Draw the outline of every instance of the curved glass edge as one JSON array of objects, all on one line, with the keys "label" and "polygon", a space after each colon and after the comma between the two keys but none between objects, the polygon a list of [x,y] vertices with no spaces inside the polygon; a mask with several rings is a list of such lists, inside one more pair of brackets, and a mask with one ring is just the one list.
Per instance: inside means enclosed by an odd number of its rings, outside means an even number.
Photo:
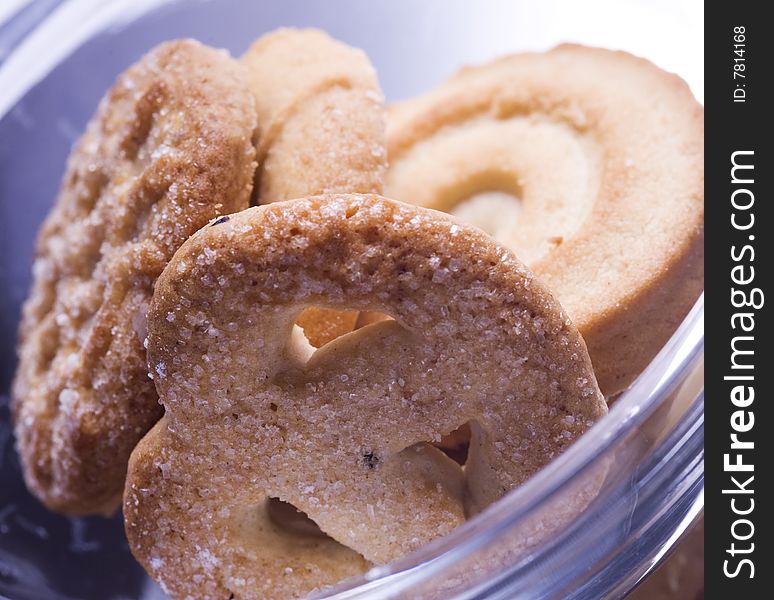
[{"label": "curved glass edge", "polygon": [[[33,87],[40,81],[57,65],[96,33],[120,24],[126,24],[164,4],[171,4],[179,0],[76,0],[72,0],[53,6],[20,41],[15,42],[15,49],[0,65],[0,119]],[[51,40],[56,40],[56,46],[52,45]]]},{"label": "curved glass edge", "polygon": [[[704,467],[703,460],[703,394],[701,394],[685,417],[666,440],[638,469],[636,485],[636,503],[629,518],[628,531],[620,539],[610,554],[597,562],[597,571],[583,581],[576,581],[574,587],[566,593],[556,596],[570,600],[581,599],[622,598],[647,576],[672,550],[703,510]],[[608,509],[608,513],[599,518],[611,518],[612,509]]]},{"label": "curved glass edge", "polygon": [[664,557],[701,510],[703,478],[703,463],[696,455],[697,445],[702,446],[701,405],[698,401],[691,413],[672,433],[669,440],[662,444],[641,463],[633,475],[620,476],[620,472],[609,478],[612,482],[572,524],[525,557],[522,564],[497,574],[496,581],[486,583],[480,590],[480,597],[579,600],[623,597]]},{"label": "curved glass edge", "polygon": [[53,10],[60,4],[63,0],[13,0],[5,5],[0,4],[0,65],[2,65],[6,58],[12,55],[17,45],[44,20],[48,17]]},{"label": "curved glass edge", "polygon": [[[332,588],[317,597],[344,598],[390,598],[407,593],[431,580],[442,580],[448,571],[474,553],[493,544],[569,490],[597,467],[606,457],[612,459],[617,452],[625,452],[642,427],[664,419],[657,411],[673,401],[676,393],[681,392],[682,405],[672,419],[677,422],[670,434],[655,440],[650,462],[636,468],[638,480],[630,482],[632,490],[611,502],[625,503],[632,497],[641,510],[635,513],[642,522],[638,525],[641,544],[637,565],[624,566],[627,554],[615,561],[615,549],[610,551],[608,572],[604,570],[605,560],[597,556],[598,569],[586,569],[588,582],[573,581],[575,598],[619,597],[602,592],[596,584],[604,578],[615,594],[624,594],[636,585],[677,540],[690,522],[683,519],[690,509],[695,514],[703,505],[703,389],[704,299],[702,295],[671,339],[633,385],[617,400],[610,413],[569,449],[530,480],[495,503],[482,513],[453,532],[413,553]],[[562,529],[578,548],[583,538],[577,535],[578,531],[603,517],[610,522],[610,503],[601,513],[589,509]],[[629,507],[628,522],[613,524],[633,530],[635,507]],[[536,564],[539,552],[533,550],[525,557],[526,565]],[[611,581],[611,569],[622,569],[617,576],[621,581]],[[518,576],[525,578],[525,564],[516,566]],[[600,493],[595,505],[611,500]],[[511,585],[507,597],[520,597]],[[623,493],[620,485],[605,494]],[[646,487],[650,490],[647,497],[640,497]],[[555,597],[551,595],[536,596],[532,587],[531,597]],[[450,594],[445,597],[475,597]],[[498,587],[506,584],[499,582],[488,587]],[[676,456],[681,457],[682,462],[670,460]],[[584,559],[588,564],[593,558],[589,555]],[[568,597],[566,589],[558,597]],[[554,536],[553,547],[561,536]]]}]

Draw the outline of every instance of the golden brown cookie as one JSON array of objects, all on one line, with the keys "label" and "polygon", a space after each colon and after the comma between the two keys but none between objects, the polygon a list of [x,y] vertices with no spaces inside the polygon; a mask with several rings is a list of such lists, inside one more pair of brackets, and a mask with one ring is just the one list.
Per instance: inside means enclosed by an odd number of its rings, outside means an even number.
[{"label": "golden brown cookie", "polygon": [[[486,235],[448,215],[370,195],[328,195],[255,207],[203,229],[182,246],[159,279],[149,315],[149,360],[166,415],[138,445],[131,458],[124,499],[126,531],[134,555],[172,597],[281,598],[300,596],[408,552],[445,533],[528,478],[572,443],[606,412],[582,339],[556,301],[511,252]],[[308,305],[383,311],[395,318],[344,335],[314,352],[293,322]],[[329,538],[281,529],[270,519],[268,498],[285,500],[308,515]],[[469,422],[473,437],[465,470],[430,443]]]},{"label": "golden brown cookie", "polygon": [[248,207],[255,167],[255,151],[251,139],[256,120],[254,101],[245,84],[242,67],[224,53],[188,40],[162,44],[121,75],[99,105],[98,111],[70,157],[56,204],[42,226],[36,249],[33,286],[23,311],[18,351],[20,361],[13,389],[17,444],[28,488],[52,510],[73,514],[110,513],[119,506],[129,454],[137,442],[164,412],[148,374],[145,349],[146,313],[156,279],[181,242],[216,216]]},{"label": "golden brown cookie", "polygon": [[486,229],[527,263],[562,303],[586,341],[602,391],[607,397],[623,390],[642,371],[674,331],[703,290],[703,111],[681,79],[626,53],[563,44],[550,52],[509,56],[482,66],[464,69],[433,92],[396,106],[388,115],[388,149],[391,166],[384,187],[388,196],[453,213]]},{"label": "golden brown cookie", "polygon": [[[260,204],[327,193],[381,193],[386,160],[383,96],[374,70],[367,56],[360,50],[348,46],[315,29],[280,29],[264,36],[254,43],[241,59],[248,71],[250,84],[257,100],[259,129],[258,154],[260,166],[255,189]],[[337,337],[354,329],[357,316],[355,311],[336,311],[311,308],[300,314],[298,323],[313,346],[318,347]]]}]

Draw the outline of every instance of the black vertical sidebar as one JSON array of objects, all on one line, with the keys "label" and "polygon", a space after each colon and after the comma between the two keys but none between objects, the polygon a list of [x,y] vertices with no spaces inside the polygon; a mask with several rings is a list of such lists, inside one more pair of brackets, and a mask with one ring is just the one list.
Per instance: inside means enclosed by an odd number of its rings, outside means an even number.
[{"label": "black vertical sidebar", "polygon": [[705,501],[705,596],[708,600],[733,598],[760,599],[773,597],[774,567],[770,566],[774,532],[771,528],[772,486],[770,466],[774,463],[774,425],[772,418],[774,364],[768,343],[771,332],[770,306],[774,304],[774,292],[769,285],[774,262],[769,204],[772,200],[772,109],[774,105],[770,79],[774,31],[764,13],[765,3],[735,2],[706,3],[705,42],[705,97],[706,298]]}]

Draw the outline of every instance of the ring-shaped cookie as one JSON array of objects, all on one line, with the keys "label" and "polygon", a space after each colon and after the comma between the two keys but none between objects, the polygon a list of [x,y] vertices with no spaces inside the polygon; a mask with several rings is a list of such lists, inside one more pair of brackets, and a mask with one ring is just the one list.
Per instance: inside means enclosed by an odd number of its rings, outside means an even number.
[{"label": "ring-shaped cookie", "polygon": [[[166,414],[132,454],[124,499],[126,531],[134,555],[173,597],[200,596],[246,598],[295,597],[396,557],[446,533],[535,473],[572,443],[607,411],[581,337],[555,300],[511,252],[480,231],[442,213],[368,195],[329,195],[255,207],[203,229],[182,246],[158,281],[149,316],[149,362]],[[293,324],[299,312],[309,305],[383,311],[395,318],[340,337],[314,352]],[[277,528],[266,512],[269,497],[287,501],[310,516],[330,538],[305,537]],[[464,423],[470,423],[472,439],[465,470],[431,444]]]},{"label": "ring-shaped cookie", "polygon": [[[549,52],[509,56],[479,67],[466,68],[429,94],[397,105],[388,115],[388,149],[390,166],[384,188],[387,196],[441,210],[456,212],[489,230],[533,270],[562,303],[586,341],[602,391],[608,396],[620,392],[642,371],[675,330],[703,290],[703,111],[681,79],[629,54],[565,44]],[[520,204],[510,202],[503,192],[516,197]]]}]

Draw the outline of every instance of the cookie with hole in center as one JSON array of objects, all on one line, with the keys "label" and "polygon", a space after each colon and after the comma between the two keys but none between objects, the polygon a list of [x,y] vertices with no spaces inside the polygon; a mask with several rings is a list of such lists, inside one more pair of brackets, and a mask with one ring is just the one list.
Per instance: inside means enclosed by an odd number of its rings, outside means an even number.
[{"label": "cookie with hole in center", "polygon": [[703,110],[681,79],[629,54],[566,44],[548,52],[508,56],[481,66],[465,68],[433,92],[394,106],[388,113],[388,151],[390,163],[384,193],[396,199],[454,213],[484,229],[511,248],[556,295],[584,337],[603,393],[611,397],[626,388],[662,348],[703,291],[704,261],[704,229]]},{"label": "cookie with hole in center", "polygon": [[[149,360],[166,414],[132,453],[124,498],[125,527],[133,554],[172,597],[295,598],[395,558],[445,534],[529,478],[587,431],[606,411],[583,341],[555,299],[510,251],[480,231],[446,214],[370,195],[326,195],[253,207],[218,225],[204,228],[183,245],[159,278],[149,314]],[[293,322],[307,305],[386,312],[394,319],[358,329],[314,350]],[[291,504],[311,519],[327,537],[282,528],[284,517],[272,518],[273,499]],[[468,423],[471,441],[464,469],[432,444]]]}]

